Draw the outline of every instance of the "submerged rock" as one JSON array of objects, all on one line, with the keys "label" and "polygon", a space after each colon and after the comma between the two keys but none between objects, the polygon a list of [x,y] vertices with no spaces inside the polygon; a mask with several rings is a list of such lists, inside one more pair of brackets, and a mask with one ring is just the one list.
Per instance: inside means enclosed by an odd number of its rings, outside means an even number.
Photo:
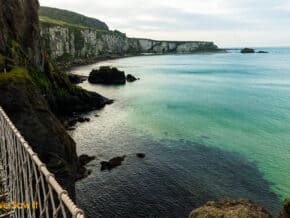
[{"label": "submerged rock", "polygon": [[241,53],[255,53],[255,50],[251,48],[245,48],[241,50]]},{"label": "submerged rock", "polygon": [[127,82],[133,82],[139,79],[136,78],[136,77],[130,74],[129,73],[126,77]]},{"label": "submerged rock", "polygon": [[239,200],[223,199],[225,200],[215,201],[211,201],[207,203],[203,206],[192,211],[190,215],[189,214],[189,218],[207,218],[211,217],[216,218],[216,217],[221,218],[271,218],[272,216],[263,208],[248,200]]},{"label": "submerged rock", "polygon": [[265,53],[263,54],[268,53],[270,52],[265,51],[259,51],[256,53]]},{"label": "submerged rock", "polygon": [[118,69],[113,67],[113,68],[106,66],[102,66],[104,67],[100,67],[99,70],[92,70],[89,76],[88,81],[91,83],[96,84],[115,85],[121,85],[126,83],[126,79],[125,74],[123,71],[119,71]]},{"label": "submerged rock", "polygon": [[140,158],[145,158],[146,154],[145,156],[145,153],[137,153],[136,156]]},{"label": "submerged rock", "polygon": [[124,155],[125,156],[121,156],[113,158],[108,161],[104,161],[100,162],[101,166],[101,169],[102,171],[107,169],[110,170],[116,167],[121,165],[124,160],[125,160],[126,156]]}]

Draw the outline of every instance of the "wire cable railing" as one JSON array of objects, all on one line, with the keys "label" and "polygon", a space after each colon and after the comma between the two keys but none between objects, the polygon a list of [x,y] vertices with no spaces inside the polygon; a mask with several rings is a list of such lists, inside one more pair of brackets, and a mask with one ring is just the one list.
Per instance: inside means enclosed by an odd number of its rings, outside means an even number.
[{"label": "wire cable railing", "polygon": [[0,106],[0,183],[0,217],[33,218],[56,218],[63,217],[84,218],[84,212],[76,206],[74,202],[70,198],[67,192],[59,184],[56,180],[53,174],[51,174],[44,164],[21,135],[2,108]]}]

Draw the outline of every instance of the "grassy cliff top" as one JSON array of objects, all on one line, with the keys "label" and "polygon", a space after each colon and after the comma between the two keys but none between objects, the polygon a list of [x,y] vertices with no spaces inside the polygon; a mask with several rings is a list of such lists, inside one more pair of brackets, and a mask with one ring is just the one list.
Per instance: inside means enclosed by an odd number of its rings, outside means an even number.
[{"label": "grassy cliff top", "polygon": [[39,20],[41,24],[49,24],[59,26],[64,26],[73,27],[85,29],[89,29],[89,27],[81,25],[70,23],[59,20],[54,19],[47,17],[43,16],[39,16]]},{"label": "grassy cliff top", "polygon": [[39,14],[41,18],[41,21],[46,22],[52,23],[60,25],[60,24],[65,25],[69,24],[77,27],[81,27],[104,30],[108,31],[109,29],[107,25],[103,22],[97,19],[88,17],[85,16],[77,13],[65,10],[55,8],[45,7],[40,7]]}]

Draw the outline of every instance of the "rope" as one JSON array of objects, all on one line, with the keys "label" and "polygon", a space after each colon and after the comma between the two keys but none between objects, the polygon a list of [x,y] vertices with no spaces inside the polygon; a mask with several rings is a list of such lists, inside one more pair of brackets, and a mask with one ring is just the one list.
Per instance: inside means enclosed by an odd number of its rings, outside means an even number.
[{"label": "rope", "polygon": [[74,202],[70,198],[68,194],[59,184],[55,179],[54,175],[50,173],[46,166],[39,158],[22,136],[1,107],[0,108],[0,178],[1,182],[0,187],[0,196],[5,194],[5,199],[10,205],[10,210],[6,214],[2,215],[0,209],[0,217],[13,217],[20,218],[25,217],[38,218],[63,217],[84,218],[84,212],[76,206]]}]

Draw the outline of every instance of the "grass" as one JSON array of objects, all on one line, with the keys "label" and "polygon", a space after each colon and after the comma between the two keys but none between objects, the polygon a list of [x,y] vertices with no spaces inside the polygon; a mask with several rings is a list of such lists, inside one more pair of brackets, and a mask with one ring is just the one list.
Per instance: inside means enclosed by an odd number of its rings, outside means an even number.
[{"label": "grass", "polygon": [[27,80],[31,80],[31,77],[30,77],[25,69],[20,67],[14,67],[10,72],[6,73],[0,73],[0,86],[3,86],[9,84],[13,84],[26,83]]},{"label": "grass", "polygon": [[70,23],[59,20],[58,20],[43,16],[40,16],[39,18],[40,24],[45,25],[59,26],[64,27],[68,27],[76,29],[82,29],[95,30],[97,32],[111,32],[111,31],[99,29],[97,29],[85,26],[77,24]]},{"label": "grass", "polygon": [[47,24],[55,25],[60,26],[68,27],[72,27],[84,29],[92,29],[90,28],[82,25],[70,23],[62,21],[49,18],[47,17],[41,16],[39,17],[40,23]]}]

